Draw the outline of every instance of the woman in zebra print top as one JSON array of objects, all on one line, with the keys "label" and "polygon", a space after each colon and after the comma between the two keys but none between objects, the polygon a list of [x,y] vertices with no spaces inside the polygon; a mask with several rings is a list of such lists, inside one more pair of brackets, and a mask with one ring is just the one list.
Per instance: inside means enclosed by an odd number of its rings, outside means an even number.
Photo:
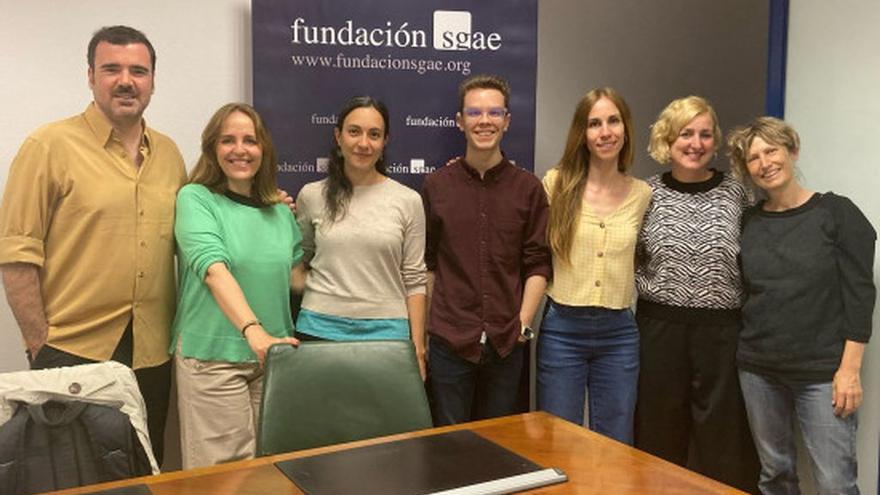
[{"label": "woman in zebra print top", "polygon": [[730,175],[709,167],[722,140],[715,109],[702,97],[690,96],[672,101],[653,124],[648,151],[657,162],[671,165],[671,170],[647,180],[654,193],[639,236],[636,282],[639,295],[636,318],[640,333],[640,374],[635,426],[635,445],[643,450],[749,492],[756,490],[759,466],[748,427],[735,364],[743,292],[738,263],[741,214],[750,202],[745,187]]}]

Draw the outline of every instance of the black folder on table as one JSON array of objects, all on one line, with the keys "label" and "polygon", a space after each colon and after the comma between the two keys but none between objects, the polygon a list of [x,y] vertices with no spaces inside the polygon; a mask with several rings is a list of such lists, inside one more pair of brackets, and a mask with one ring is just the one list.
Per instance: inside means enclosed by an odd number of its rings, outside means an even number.
[{"label": "black folder on table", "polygon": [[463,430],[429,436],[419,437],[278,462],[276,466],[303,491],[310,495],[384,494],[393,495],[423,494],[458,488],[514,476],[543,471],[542,467],[471,431]]}]

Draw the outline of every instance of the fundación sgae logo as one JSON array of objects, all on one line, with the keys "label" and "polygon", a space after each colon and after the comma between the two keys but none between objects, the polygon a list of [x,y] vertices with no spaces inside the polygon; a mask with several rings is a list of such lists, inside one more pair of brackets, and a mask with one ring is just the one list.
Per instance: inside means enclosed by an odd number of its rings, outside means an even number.
[{"label": "fundaci\u00f3n sgae logo", "polygon": [[[409,165],[402,162],[397,162],[386,164],[386,170],[388,173],[401,174],[426,174],[434,171],[436,168],[427,166],[425,160],[420,158],[414,158],[409,160]],[[328,173],[329,158],[325,157],[317,157],[315,171],[321,173]]]},{"label": "fundaci\u00f3n sgae logo", "polygon": [[[386,21],[383,27],[358,25],[355,20],[347,19],[340,26],[324,25],[309,25],[305,18],[297,17],[291,25],[291,43],[297,45],[361,46],[409,48],[427,48],[428,37],[424,29],[412,29],[409,22],[404,22],[397,25],[391,21]],[[433,29],[431,38],[434,50],[447,51],[480,51],[484,50],[495,51],[502,47],[502,35],[497,32],[481,32],[473,29],[472,14],[468,11],[436,10],[433,14]]]},{"label": "fundaci\u00f3n sgae logo", "polygon": [[[330,161],[329,157],[317,157],[314,163],[310,163],[308,160],[291,163],[285,161],[277,165],[277,171],[283,173],[299,173],[308,172],[327,173]],[[423,158],[414,158],[409,160],[409,164],[402,162],[394,162],[386,165],[386,172],[396,174],[426,174],[434,171],[435,167],[428,166]]]},{"label": "fundaci\u00f3n sgae logo", "polygon": [[472,31],[472,17],[469,11],[452,11],[436,10],[433,15],[433,45],[435,50],[453,50],[457,51],[476,50],[497,50],[501,48],[501,34],[494,32],[488,34],[478,31]]},{"label": "fundaci\u00f3n sgae logo", "polygon": [[[425,29],[414,28],[409,22],[398,23],[387,20],[383,25],[363,25],[351,18],[334,25],[310,25],[307,19],[300,17],[295,18],[290,26],[291,32],[291,45],[348,46],[383,48],[428,48],[429,39],[433,49],[439,51],[496,51],[502,48],[503,40],[500,33],[475,30],[472,13],[468,11],[434,10],[432,32],[430,38]],[[436,167],[428,165],[424,158],[410,158],[409,163],[403,162],[389,163],[386,168],[389,173],[400,174],[426,174],[434,171]],[[329,157],[316,157],[314,163],[281,164],[278,171],[299,172],[303,171],[324,173],[328,171]],[[420,127],[454,127],[454,118],[407,116],[406,125]],[[312,114],[309,119],[312,125],[335,125],[335,116]],[[381,69],[385,59],[375,58],[370,63],[378,63]],[[391,60],[394,69],[393,63],[412,62],[409,60]],[[325,65],[332,65],[334,60],[328,56],[328,61]],[[337,66],[348,66],[337,61]],[[468,71],[470,62],[465,61]],[[346,58],[343,62],[350,63]],[[339,58],[344,58],[340,52]]]}]

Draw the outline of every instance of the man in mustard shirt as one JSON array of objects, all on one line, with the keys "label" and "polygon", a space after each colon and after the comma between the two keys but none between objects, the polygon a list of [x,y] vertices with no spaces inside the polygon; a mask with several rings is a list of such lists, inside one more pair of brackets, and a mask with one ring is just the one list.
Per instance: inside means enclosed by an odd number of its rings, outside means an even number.
[{"label": "man in mustard shirt", "polygon": [[97,30],[88,46],[88,80],[94,99],[83,113],[39,128],[26,139],[12,163],[0,212],[0,266],[7,297],[22,334],[31,368],[36,369],[114,360],[133,367],[147,407],[149,434],[160,465],[170,384],[169,333],[175,307],[174,248],[173,231],[175,194],[186,178],[183,157],[171,139],[147,127],[142,117],[154,91],[155,50],[143,33],[124,25]]}]

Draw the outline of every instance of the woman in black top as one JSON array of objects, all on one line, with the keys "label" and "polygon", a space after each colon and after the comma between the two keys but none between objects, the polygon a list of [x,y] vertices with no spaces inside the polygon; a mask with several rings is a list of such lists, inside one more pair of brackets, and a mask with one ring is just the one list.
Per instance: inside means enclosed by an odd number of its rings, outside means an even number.
[{"label": "woman in black top", "polygon": [[762,465],[759,487],[763,493],[798,493],[793,422],[797,419],[809,454],[820,494],[858,494],[856,467],[856,411],[863,397],[859,374],[865,345],[870,338],[874,303],[873,264],[876,233],[861,211],[847,198],[830,193],[817,193],[804,188],[797,180],[794,167],[800,148],[798,135],[791,126],[776,118],[762,117],[733,132],[728,140],[733,168],[763,191],[767,198],[745,214],[741,243],[741,256],[746,295],[737,361],[751,429]]}]

